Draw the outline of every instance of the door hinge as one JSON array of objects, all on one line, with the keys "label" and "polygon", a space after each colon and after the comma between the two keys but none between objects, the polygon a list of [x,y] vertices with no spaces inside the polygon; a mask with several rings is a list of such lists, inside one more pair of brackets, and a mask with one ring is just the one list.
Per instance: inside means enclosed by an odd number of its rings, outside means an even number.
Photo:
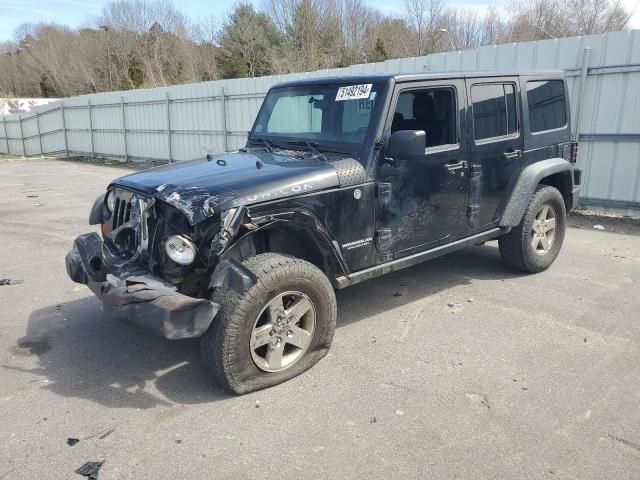
[{"label": "door hinge", "polygon": [[386,205],[391,197],[392,187],[391,183],[377,183],[377,197],[381,205]]},{"label": "door hinge", "polygon": [[383,254],[387,254],[391,248],[391,244],[392,234],[391,229],[380,229],[376,231],[375,236],[375,241],[377,250]]}]

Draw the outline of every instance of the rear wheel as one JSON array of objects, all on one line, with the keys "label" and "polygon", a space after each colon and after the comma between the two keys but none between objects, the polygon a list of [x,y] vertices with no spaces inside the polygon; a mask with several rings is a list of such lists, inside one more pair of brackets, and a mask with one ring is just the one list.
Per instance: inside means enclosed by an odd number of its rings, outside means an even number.
[{"label": "rear wheel", "polygon": [[545,185],[539,185],[531,199],[520,224],[509,233],[499,238],[499,247],[501,255],[505,262],[513,267],[526,272],[535,273],[545,270],[551,265],[559,253],[564,239],[566,227],[566,210],[564,200],[560,192],[556,188]]},{"label": "rear wheel", "polygon": [[337,313],[335,294],[327,277],[315,266],[298,258],[267,252],[248,259],[243,263],[258,277],[257,283],[243,294],[224,288],[214,290],[212,300],[220,305],[218,316],[201,341],[203,357],[216,382],[235,393],[241,394],[275,385],[290,379],[305,371],[327,354],[333,337]]}]

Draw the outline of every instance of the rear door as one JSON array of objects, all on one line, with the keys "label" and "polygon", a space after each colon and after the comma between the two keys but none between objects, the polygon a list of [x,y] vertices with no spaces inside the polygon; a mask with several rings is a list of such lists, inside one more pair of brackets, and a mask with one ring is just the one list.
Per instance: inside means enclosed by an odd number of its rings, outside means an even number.
[{"label": "rear door", "polygon": [[473,229],[483,229],[491,226],[497,222],[507,195],[518,173],[523,167],[523,138],[521,126],[521,115],[519,82],[517,77],[499,77],[501,78],[467,79],[468,96],[470,100],[472,125],[470,129],[471,139],[471,160],[468,220]]}]

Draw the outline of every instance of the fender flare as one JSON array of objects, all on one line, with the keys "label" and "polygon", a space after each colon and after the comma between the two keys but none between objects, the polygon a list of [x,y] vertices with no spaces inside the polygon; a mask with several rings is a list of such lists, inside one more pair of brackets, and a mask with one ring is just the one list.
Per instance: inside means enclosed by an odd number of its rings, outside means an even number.
[{"label": "fender flare", "polygon": [[106,192],[96,198],[90,212],[89,219],[89,225],[95,225],[99,224],[104,223],[105,219],[109,219],[109,213],[105,206],[105,200]]},{"label": "fender flare", "polygon": [[527,166],[522,170],[510,196],[498,226],[507,227],[515,227],[519,225],[525,212],[531,198],[542,179],[549,176],[566,171],[570,173],[571,181],[573,185],[573,175],[571,175],[573,168],[572,164],[562,158],[550,158]]}]

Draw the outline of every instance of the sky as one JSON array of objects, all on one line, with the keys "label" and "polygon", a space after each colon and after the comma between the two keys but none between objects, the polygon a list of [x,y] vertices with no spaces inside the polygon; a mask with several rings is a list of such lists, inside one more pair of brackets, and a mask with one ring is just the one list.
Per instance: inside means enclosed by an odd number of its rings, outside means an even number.
[{"label": "sky", "polygon": [[[106,4],[108,0],[0,0],[0,41],[11,40],[16,27],[23,23],[54,22],[76,27],[86,22],[100,13],[102,6]],[[174,0],[174,5],[193,20],[211,15],[222,17],[232,9],[237,0]],[[482,11],[491,3],[498,6],[507,4],[509,0],[448,0],[448,4],[453,7],[463,7],[472,8]],[[399,14],[401,10],[402,0],[367,0],[368,4],[387,14]],[[623,5],[635,12],[631,24],[632,28],[640,28],[640,0],[622,0]],[[259,0],[253,0],[253,4],[259,4]]]}]

